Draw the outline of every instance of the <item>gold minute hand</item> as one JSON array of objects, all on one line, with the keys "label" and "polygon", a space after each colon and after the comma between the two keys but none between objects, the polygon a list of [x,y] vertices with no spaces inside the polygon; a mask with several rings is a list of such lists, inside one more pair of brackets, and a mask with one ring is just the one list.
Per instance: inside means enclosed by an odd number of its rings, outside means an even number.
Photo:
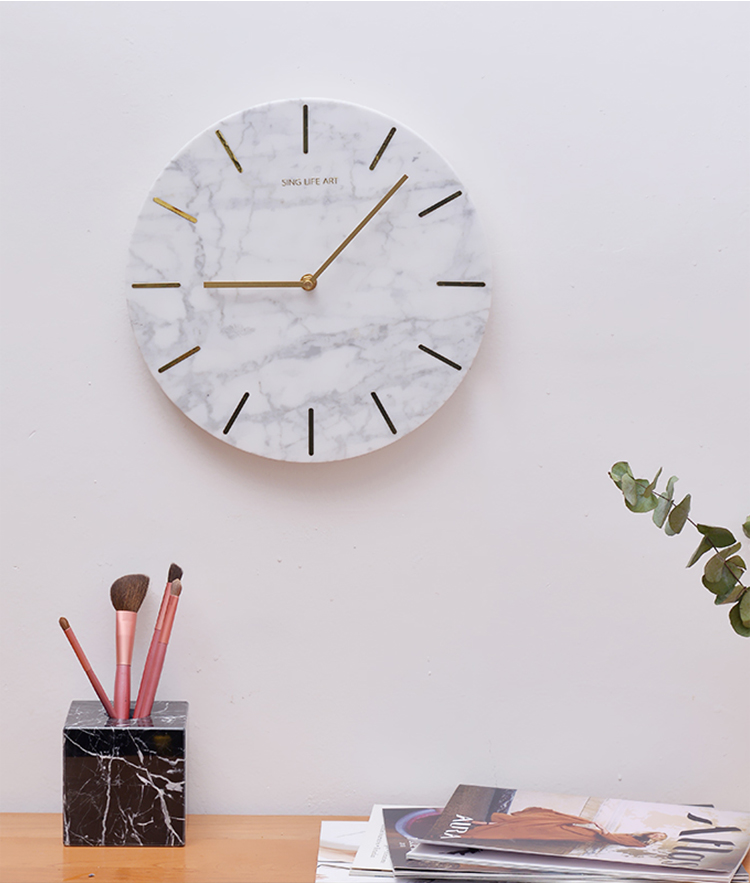
[{"label": "gold minute hand", "polygon": [[385,195],[378,203],[337,248],[310,277],[316,284],[318,278],[322,273],[338,256],[353,239],[380,210],[404,183],[409,176],[403,175],[399,180]]}]

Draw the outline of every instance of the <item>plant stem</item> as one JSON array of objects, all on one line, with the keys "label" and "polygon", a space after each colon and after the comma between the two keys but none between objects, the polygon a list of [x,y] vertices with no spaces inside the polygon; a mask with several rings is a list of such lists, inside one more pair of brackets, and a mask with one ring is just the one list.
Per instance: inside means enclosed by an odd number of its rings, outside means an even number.
[{"label": "plant stem", "polygon": [[[730,574],[743,589],[747,590],[747,587],[741,581],[741,572],[739,576],[735,573],[726,560],[725,561],[723,566],[727,569]],[[657,492],[652,492],[657,497],[663,500],[667,500],[669,504],[669,508],[667,514],[667,518],[672,509],[677,505],[674,501]],[[706,537],[707,540],[714,552],[714,553],[719,554],[720,550],[713,542],[710,537]],[[698,524],[691,519],[688,514],[685,519],[695,528],[698,529]]]}]

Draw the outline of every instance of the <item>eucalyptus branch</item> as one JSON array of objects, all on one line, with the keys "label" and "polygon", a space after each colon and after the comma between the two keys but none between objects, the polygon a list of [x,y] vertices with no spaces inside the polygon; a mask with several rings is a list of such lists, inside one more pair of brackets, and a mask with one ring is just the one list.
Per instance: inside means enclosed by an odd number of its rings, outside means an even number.
[{"label": "eucalyptus branch", "polygon": [[[727,528],[699,524],[689,517],[691,499],[689,493],[678,503],[674,502],[674,485],[678,479],[674,475],[669,479],[664,493],[656,492],[656,485],[663,470],[659,469],[653,481],[635,478],[627,462],[621,461],[613,466],[609,475],[622,492],[627,508],[635,512],[653,512],[652,518],[657,527],[663,528],[668,535],[677,535],[688,522],[701,534],[701,541],[686,566],[691,567],[706,553],[713,552],[704,567],[702,583],[715,596],[715,605],[733,604],[728,616],[734,631],[745,637],[750,637],[750,588],[742,583],[742,578],[747,568],[744,560],[737,553],[742,545]],[[745,536],[750,537],[750,516],[741,527]]]},{"label": "eucalyptus branch", "polygon": [[[724,566],[735,579],[738,585],[744,590],[750,587],[744,586],[741,581],[745,569],[738,569],[738,572],[733,571],[731,565],[731,560],[725,561]],[[710,535],[705,535],[706,545],[716,553],[720,553],[721,547],[715,545],[711,539]],[[661,494],[654,492],[654,496],[660,499],[669,501],[669,510],[675,506],[674,502]],[[697,523],[687,516],[685,521],[700,531],[704,526]],[[691,566],[694,562],[691,560],[687,566]]]}]

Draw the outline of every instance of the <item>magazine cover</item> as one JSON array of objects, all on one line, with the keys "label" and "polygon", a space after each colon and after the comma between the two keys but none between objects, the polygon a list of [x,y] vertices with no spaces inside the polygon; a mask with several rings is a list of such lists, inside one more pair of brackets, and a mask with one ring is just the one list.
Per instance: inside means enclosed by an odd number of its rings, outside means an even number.
[{"label": "magazine cover", "polygon": [[605,799],[460,784],[428,834],[419,839],[438,845],[462,846],[534,855],[594,859],[598,862],[630,863],[668,870],[709,872],[718,879],[731,879],[750,847],[750,813],[720,811],[713,808],[647,803],[613,798]]},{"label": "magazine cover", "polygon": [[[419,838],[428,832],[441,813],[441,809],[421,807],[393,807],[383,806],[382,811],[386,837],[393,871],[400,883],[441,883],[446,880],[469,881],[492,881],[498,883],[521,883],[528,880],[534,883],[560,883],[562,877],[557,873],[546,875],[513,866],[506,868],[500,867],[496,864],[465,863],[455,855],[424,858],[414,856],[413,851],[420,843]],[[588,883],[611,883],[610,878],[598,878],[586,876]],[[580,883],[579,876],[574,883]]]}]

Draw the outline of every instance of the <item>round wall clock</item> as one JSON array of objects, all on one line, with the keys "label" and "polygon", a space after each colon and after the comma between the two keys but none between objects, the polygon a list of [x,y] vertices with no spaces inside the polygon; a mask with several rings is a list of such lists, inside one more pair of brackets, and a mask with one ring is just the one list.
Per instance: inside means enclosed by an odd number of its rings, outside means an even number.
[{"label": "round wall clock", "polygon": [[317,462],[351,458],[386,446],[418,427],[451,396],[472,363],[482,339],[489,310],[491,264],[474,207],[454,172],[440,155],[406,127],[374,111],[344,102],[312,99],[271,102],[228,117],[195,138],[175,156],[156,181],[139,216],[131,242],[129,306],[132,323],[145,361],[166,394],[191,420],[217,438],[246,451],[278,460]]}]

